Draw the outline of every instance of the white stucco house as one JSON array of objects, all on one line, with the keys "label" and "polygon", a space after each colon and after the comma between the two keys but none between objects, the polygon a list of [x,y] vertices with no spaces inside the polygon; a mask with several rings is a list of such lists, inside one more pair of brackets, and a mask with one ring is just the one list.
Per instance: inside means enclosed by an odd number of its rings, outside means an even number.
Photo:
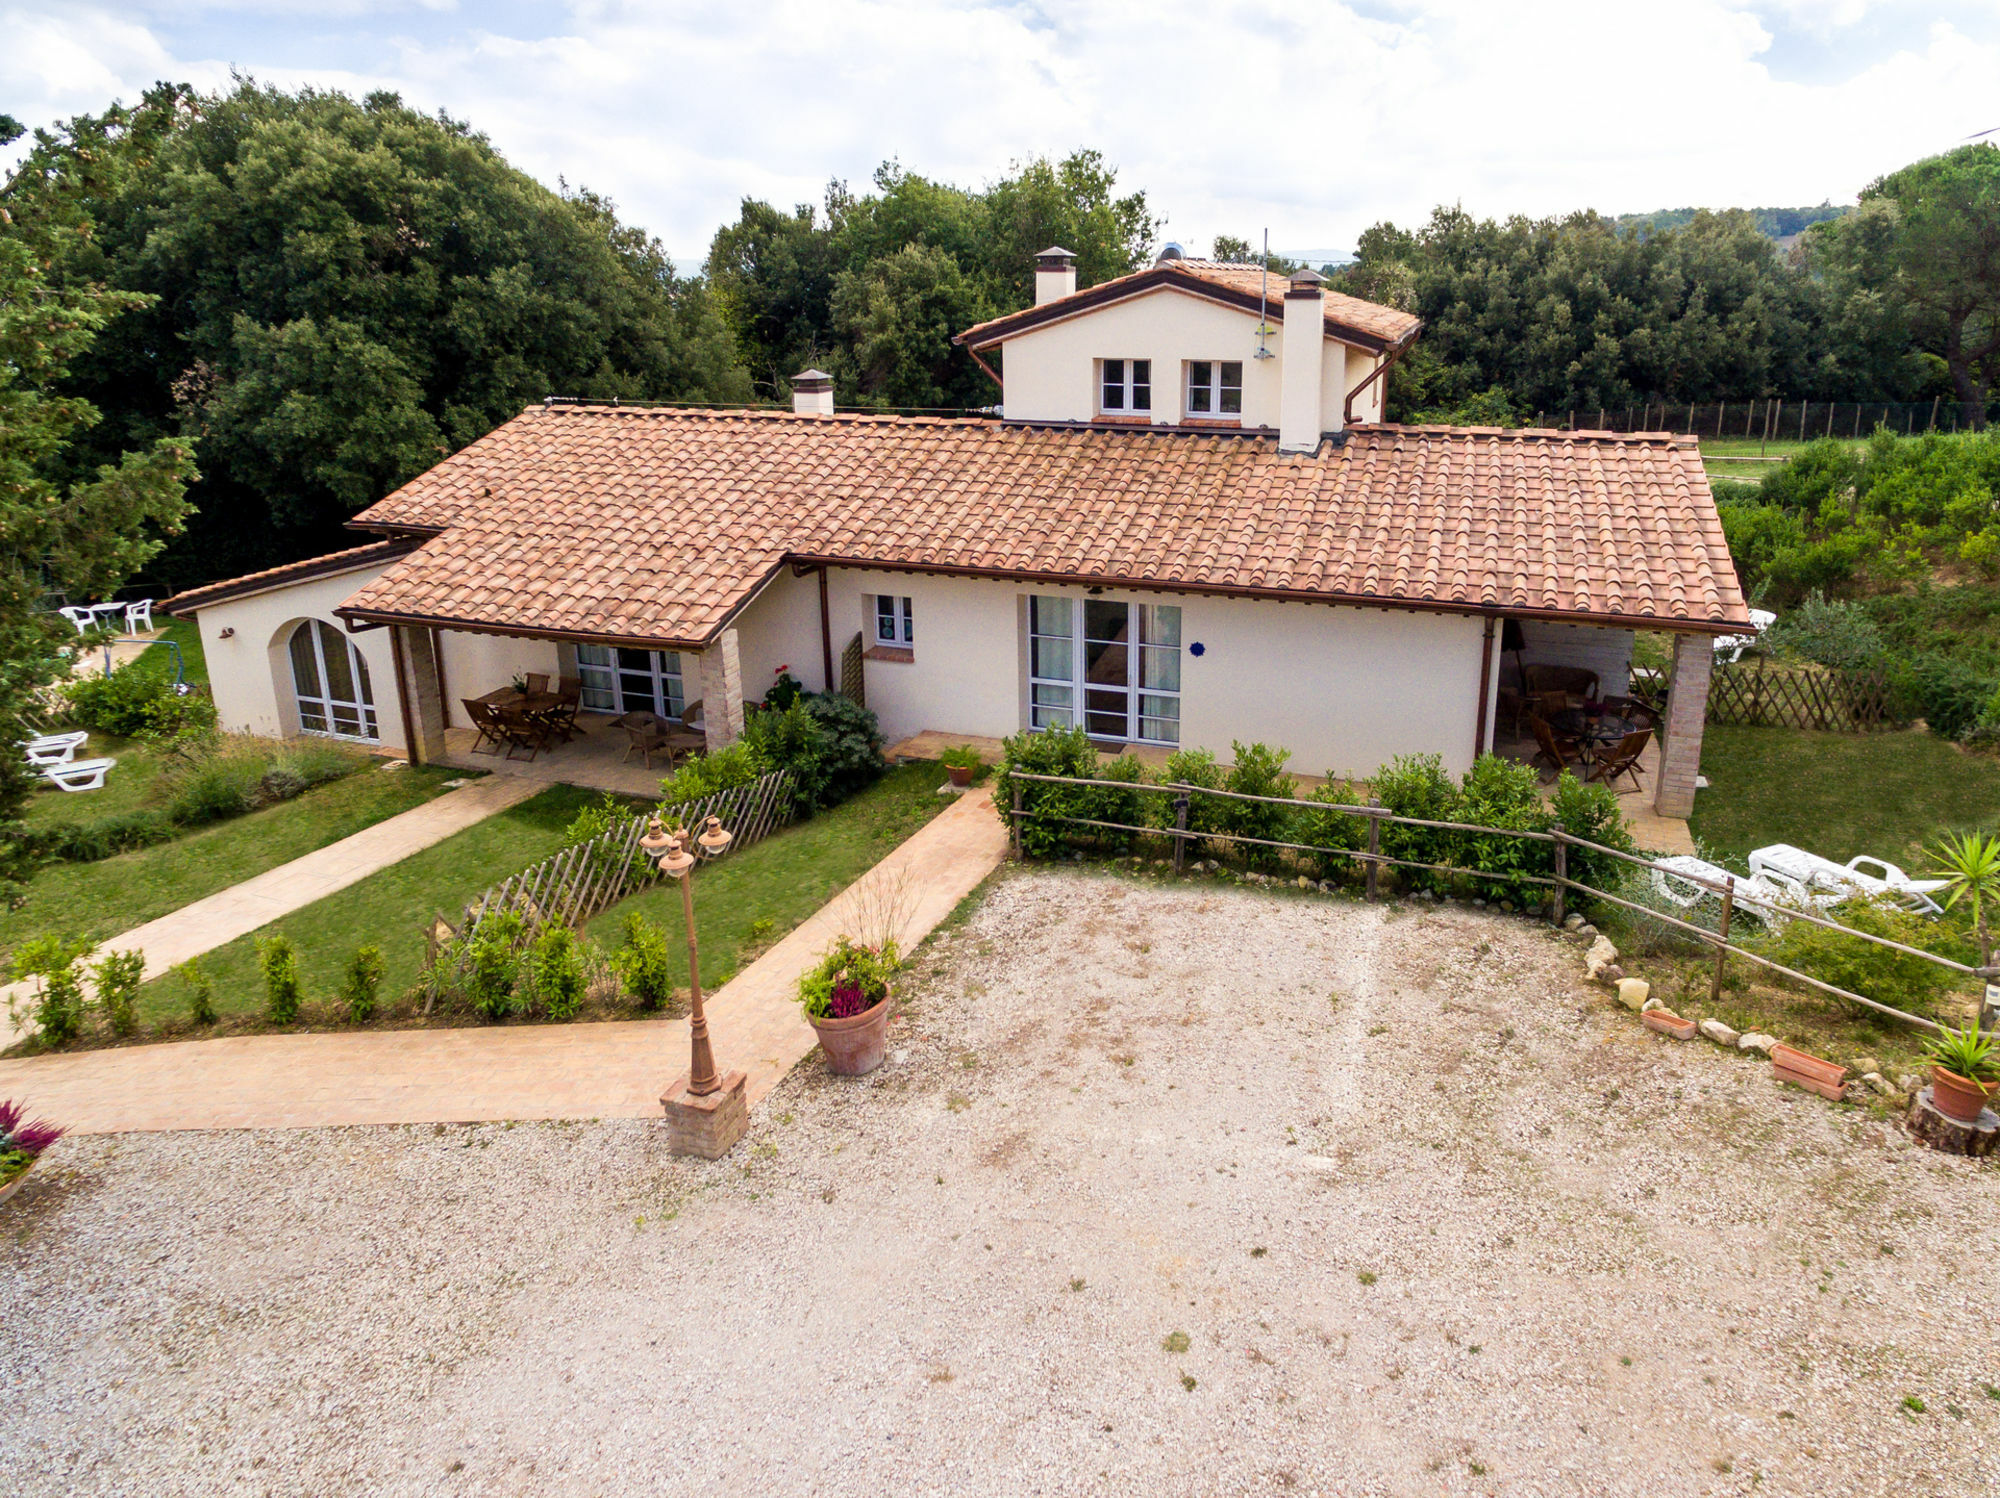
[{"label": "white stucco house", "polygon": [[[471,699],[528,671],[581,678],[586,709],[610,715],[642,707],[671,717],[700,697],[712,746],[740,733],[744,707],[786,666],[809,688],[861,692],[892,741],[926,731],[977,738],[1078,721],[1108,748],[1202,746],[1229,760],[1234,739],[1289,747],[1296,769],[1364,777],[1396,754],[1437,751],[1457,771],[1492,744],[1502,676],[1520,660],[1591,665],[1607,693],[1622,691],[1635,628],[1674,634],[1676,675],[1653,798],[1660,813],[1687,814],[1698,768],[1711,638],[1746,630],[1749,616],[1693,441],[1668,435],[1401,426],[1380,421],[1384,374],[1420,332],[1411,315],[1327,292],[1315,273],[1267,281],[1259,268],[1166,257],[1144,271],[1079,291],[1072,256],[1053,248],[1038,259],[1036,304],[958,337],[1002,387],[998,419],[836,413],[825,375],[800,375],[791,412],[604,405],[552,399],[529,409],[353,518],[373,539],[355,549],[179,594],[167,607],[198,617],[223,724],[263,734],[331,733],[425,760],[448,756]],[[1501,658],[1506,622],[1519,622],[1521,652]]]}]

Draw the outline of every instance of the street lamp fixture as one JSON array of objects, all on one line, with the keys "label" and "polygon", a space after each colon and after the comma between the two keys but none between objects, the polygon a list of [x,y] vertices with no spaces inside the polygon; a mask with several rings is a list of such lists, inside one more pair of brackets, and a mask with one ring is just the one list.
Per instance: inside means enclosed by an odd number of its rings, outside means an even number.
[{"label": "street lamp fixture", "polygon": [[747,1127],[746,1075],[740,1070],[718,1077],[705,1015],[692,889],[694,867],[703,859],[719,857],[735,840],[716,815],[707,818],[699,835],[691,837],[684,828],[668,832],[656,814],[638,844],[665,874],[677,881],[681,888],[690,977],[690,1067],[661,1098],[670,1124],[670,1144],[675,1153],[693,1154],[712,1159],[727,1153]]}]

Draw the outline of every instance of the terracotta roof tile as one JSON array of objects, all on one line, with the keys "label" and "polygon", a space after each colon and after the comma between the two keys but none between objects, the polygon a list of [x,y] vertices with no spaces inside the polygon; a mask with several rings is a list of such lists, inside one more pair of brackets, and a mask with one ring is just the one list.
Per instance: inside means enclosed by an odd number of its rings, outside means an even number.
[{"label": "terracotta roof tile", "polygon": [[1747,625],[1747,612],[1695,446],[1676,437],[1429,427],[1363,426],[1311,456],[1279,454],[1274,437],[1010,424],[971,420],[561,406],[529,410],[357,516],[358,527],[439,532],[349,599],[344,614],[698,648],[787,560],[1098,582],[1461,611],[1494,609],[1725,632]]},{"label": "terracotta roof tile", "polygon": [[391,560],[412,551],[418,542],[409,538],[379,541],[184,591],[160,603],[161,612],[176,615],[191,615],[204,607],[317,577],[355,570],[380,560]]}]

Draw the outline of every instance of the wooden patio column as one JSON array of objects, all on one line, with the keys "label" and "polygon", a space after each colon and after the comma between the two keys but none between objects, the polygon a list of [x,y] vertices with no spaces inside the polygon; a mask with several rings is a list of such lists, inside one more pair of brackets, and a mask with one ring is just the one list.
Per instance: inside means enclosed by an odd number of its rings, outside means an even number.
[{"label": "wooden patio column", "polygon": [[729,628],[699,657],[702,692],[702,725],[710,752],[721,749],[737,741],[743,733],[745,709],[737,630]]},{"label": "wooden patio column", "polygon": [[413,763],[425,764],[439,762],[446,753],[446,714],[439,687],[440,679],[437,636],[433,630],[393,625],[391,629],[396,656],[401,700],[405,707],[406,753]]},{"label": "wooden patio column", "polygon": [[1656,790],[1655,810],[1664,817],[1687,818],[1693,809],[1714,650],[1709,636],[1679,633],[1675,638],[1673,667]]}]

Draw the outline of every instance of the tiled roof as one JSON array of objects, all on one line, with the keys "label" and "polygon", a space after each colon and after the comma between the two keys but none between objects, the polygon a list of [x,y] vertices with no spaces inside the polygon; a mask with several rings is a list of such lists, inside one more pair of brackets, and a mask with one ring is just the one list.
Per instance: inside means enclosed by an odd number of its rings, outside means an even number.
[{"label": "tiled roof", "polygon": [[1730,632],[1748,619],[1698,453],[1688,438],[1416,427],[1361,427],[1312,455],[1280,455],[1275,437],[1027,425],[951,419],[561,406],[530,409],[360,514],[353,525],[441,532],[348,599],[342,614],[683,647],[700,647],[787,560],[1450,610],[1508,612]]},{"label": "tiled roof", "polygon": [[163,613],[186,616],[219,603],[316,578],[359,569],[379,561],[387,561],[408,553],[419,543],[409,538],[375,542],[184,591],[157,605]]},{"label": "tiled roof", "polygon": [[[1180,258],[1106,281],[1064,297],[976,325],[955,336],[955,342],[983,349],[1049,321],[1076,315],[1098,306],[1167,286],[1226,301],[1254,312],[1266,300],[1271,321],[1281,322],[1288,277],[1273,272],[1266,281],[1260,266]],[[1325,325],[1328,336],[1377,351],[1406,344],[1422,325],[1416,315],[1328,290],[1325,295]]]}]

